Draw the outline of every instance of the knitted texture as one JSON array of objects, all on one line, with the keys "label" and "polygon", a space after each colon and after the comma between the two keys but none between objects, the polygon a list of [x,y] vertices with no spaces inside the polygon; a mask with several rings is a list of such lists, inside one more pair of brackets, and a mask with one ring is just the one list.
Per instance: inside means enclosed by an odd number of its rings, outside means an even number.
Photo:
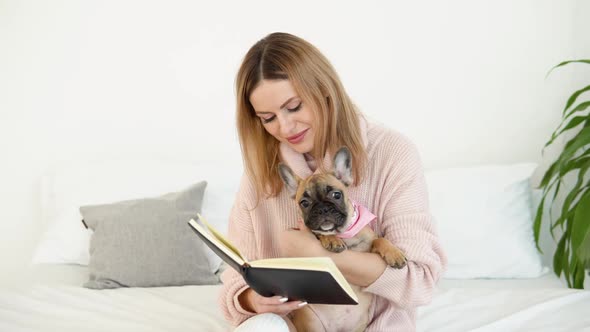
[{"label": "knitted texture", "polygon": [[[369,325],[366,331],[411,331],[416,329],[416,307],[430,303],[436,283],[446,267],[446,256],[440,244],[432,217],[429,211],[427,191],[422,164],[416,147],[410,140],[400,133],[377,124],[367,122],[360,118],[363,141],[368,155],[365,176],[359,185],[349,187],[349,196],[377,216],[377,220],[369,224],[378,236],[386,238],[403,251],[408,259],[407,266],[401,269],[387,268],[377,280],[362,290],[376,295],[369,309]],[[280,257],[277,240],[280,232],[297,225],[298,213],[296,204],[284,189],[277,197],[262,200],[256,207],[254,187],[249,179],[243,176],[230,217],[228,236],[248,260]],[[240,275],[232,269],[226,269],[221,278],[223,285],[218,301],[227,320],[233,325],[238,325],[255,314],[242,309],[237,298],[248,286]],[[299,177],[306,178],[313,173],[303,155],[282,144],[281,157]],[[324,165],[332,167],[332,157],[328,155],[323,159]]]}]

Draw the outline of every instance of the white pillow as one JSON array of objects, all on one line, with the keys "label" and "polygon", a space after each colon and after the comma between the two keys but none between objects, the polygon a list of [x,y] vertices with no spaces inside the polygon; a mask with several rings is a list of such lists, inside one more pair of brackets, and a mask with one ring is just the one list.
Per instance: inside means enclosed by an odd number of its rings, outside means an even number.
[{"label": "white pillow", "polygon": [[442,244],[448,256],[448,269],[443,277],[453,279],[482,278],[534,278],[546,273],[547,268],[543,267],[540,256],[535,247],[533,233],[533,212],[531,190],[529,179],[537,165],[529,163],[502,166],[496,165],[428,171],[426,174],[431,210],[436,222]]},{"label": "white pillow", "polygon": [[[182,162],[151,160],[110,160],[101,162],[82,163],[57,168],[42,176],[42,219],[46,229],[35,252],[32,264],[72,264],[87,265],[89,261],[89,244],[91,231],[85,229],[81,222],[79,207],[84,205],[103,204],[126,200],[157,196],[184,188],[189,184],[204,180],[208,182],[203,201],[202,213],[217,229],[226,230],[230,210],[237,191],[242,170],[241,162]],[[217,270],[221,261],[213,252],[206,248],[212,272]]]}]

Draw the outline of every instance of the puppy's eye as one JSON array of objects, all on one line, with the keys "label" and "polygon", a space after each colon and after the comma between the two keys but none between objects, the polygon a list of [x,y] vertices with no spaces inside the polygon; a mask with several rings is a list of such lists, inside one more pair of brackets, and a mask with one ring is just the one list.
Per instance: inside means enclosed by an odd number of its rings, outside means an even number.
[{"label": "puppy's eye", "polygon": [[304,208],[305,208],[309,207],[310,203],[306,200],[302,200],[301,202],[300,200],[300,205]]},{"label": "puppy's eye", "polygon": [[335,199],[340,199],[342,197],[342,193],[337,191],[333,192],[332,193],[332,197]]}]

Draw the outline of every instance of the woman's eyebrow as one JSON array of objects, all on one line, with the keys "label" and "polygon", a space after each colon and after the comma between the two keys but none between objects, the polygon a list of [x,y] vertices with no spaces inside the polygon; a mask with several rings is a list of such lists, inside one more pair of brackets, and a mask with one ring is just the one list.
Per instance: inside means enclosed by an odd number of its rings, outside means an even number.
[{"label": "woman's eyebrow", "polygon": [[290,98],[286,101],[280,106],[280,109],[284,108],[286,105],[294,99],[298,97],[294,96]]},{"label": "woman's eyebrow", "polygon": [[[284,108],[287,104],[296,98],[298,97],[296,96],[292,96],[294,97],[291,97],[282,104],[279,109],[280,109]],[[254,112],[258,115],[270,114],[274,114],[271,112]]]}]

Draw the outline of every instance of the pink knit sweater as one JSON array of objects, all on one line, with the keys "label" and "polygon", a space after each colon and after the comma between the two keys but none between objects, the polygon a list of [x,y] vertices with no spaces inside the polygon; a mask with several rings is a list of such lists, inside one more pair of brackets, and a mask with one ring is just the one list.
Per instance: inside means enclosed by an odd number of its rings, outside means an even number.
[{"label": "pink knit sweater", "polygon": [[[350,197],[368,208],[379,219],[371,224],[377,234],[388,239],[405,253],[408,260],[407,266],[401,269],[387,268],[377,281],[362,290],[376,295],[369,309],[369,325],[366,331],[411,331],[416,329],[416,307],[430,302],[434,288],[446,265],[446,257],[440,243],[429,212],[427,191],[420,157],[414,145],[404,136],[397,132],[361,119],[361,131],[368,155],[367,174],[360,185],[349,188]],[[255,203],[254,188],[248,178],[243,177],[230,217],[228,237],[248,260],[279,257],[277,240],[279,232],[296,226],[298,215],[296,205],[284,190],[276,197],[264,200],[254,209]],[[248,286],[239,274],[228,268],[221,276],[223,286],[219,299],[223,313],[232,325],[237,325],[255,314],[242,309],[237,298]],[[300,178],[306,178],[313,173],[303,155],[299,154],[286,145],[281,145],[282,158]],[[323,162],[331,167],[331,157],[327,155]]]}]

